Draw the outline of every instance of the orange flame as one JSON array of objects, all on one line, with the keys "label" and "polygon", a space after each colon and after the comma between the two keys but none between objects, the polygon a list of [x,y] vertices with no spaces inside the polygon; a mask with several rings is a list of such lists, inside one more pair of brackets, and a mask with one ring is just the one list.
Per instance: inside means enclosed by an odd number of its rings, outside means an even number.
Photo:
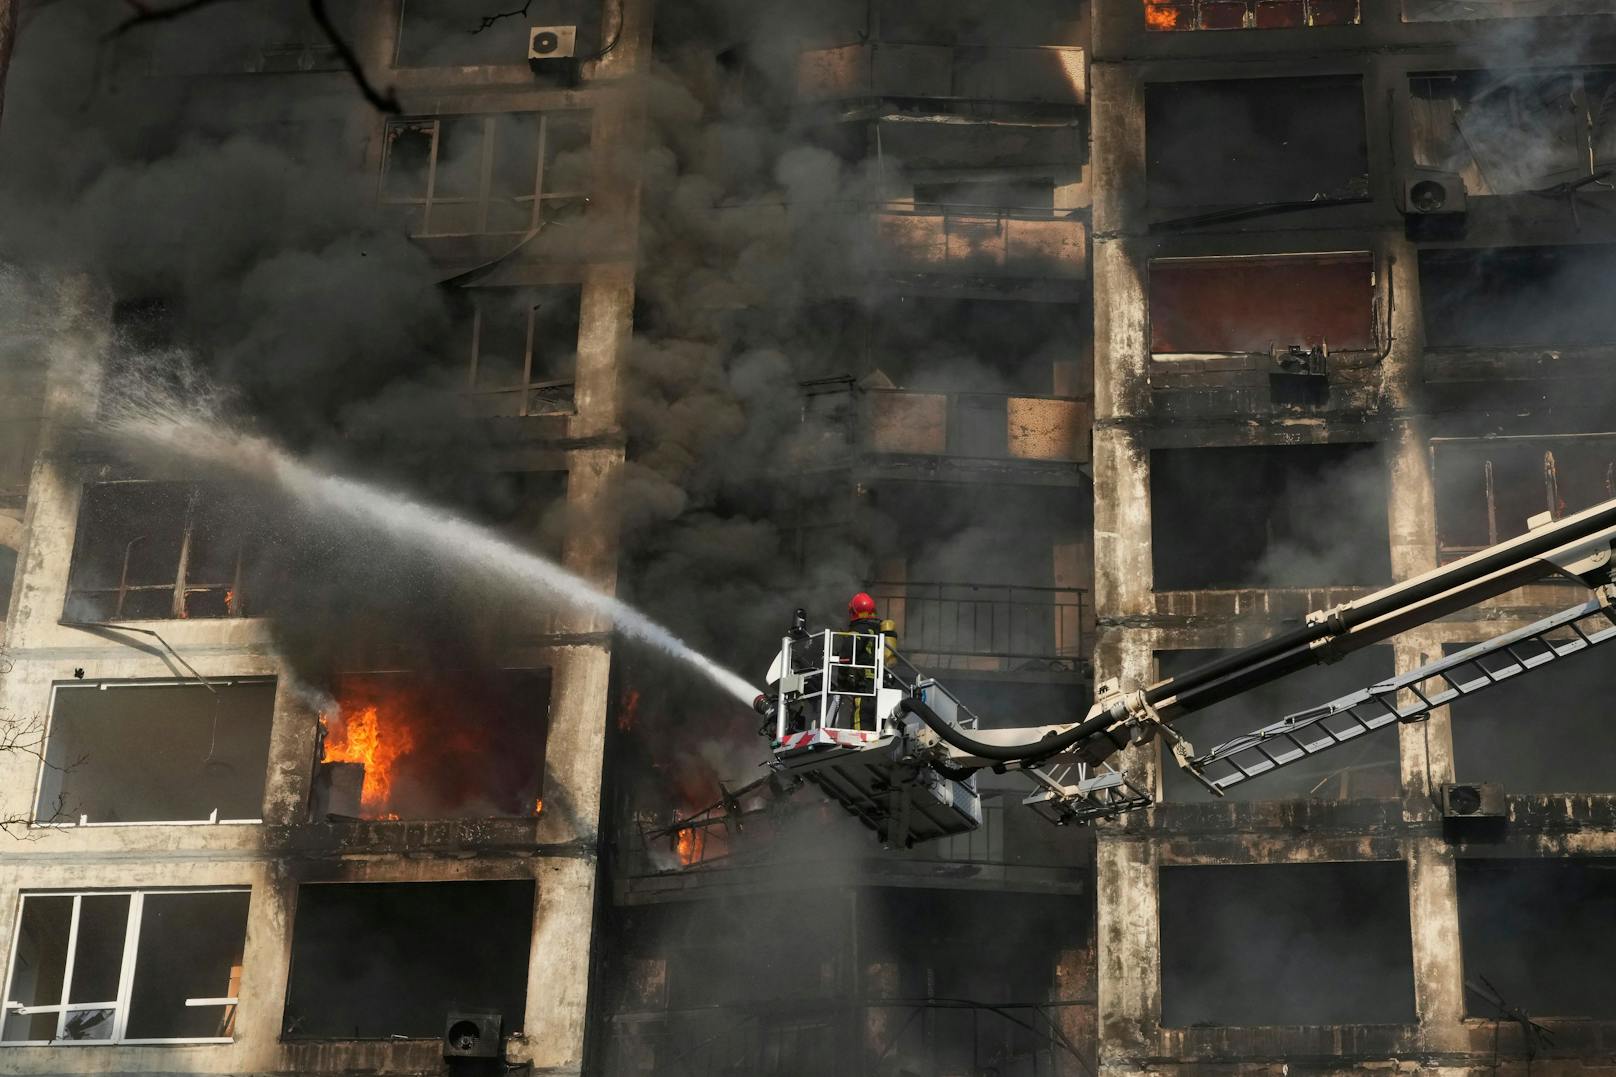
[{"label": "orange flame", "polygon": [[705,833],[694,828],[685,828],[677,832],[675,850],[682,866],[688,866],[697,862],[701,859],[705,849]]},{"label": "orange flame", "polygon": [[637,723],[641,695],[637,689],[629,688],[622,693],[616,719],[617,729],[622,732],[632,731]]},{"label": "orange flame", "polygon": [[390,798],[395,766],[399,758],[413,750],[414,740],[410,727],[399,724],[389,724],[384,737],[377,706],[367,706],[347,715],[335,733],[322,715],[327,728],[323,757],[325,762],[363,763],[364,773],[361,797],[362,808],[369,817],[396,818],[397,814],[386,811]]},{"label": "orange flame", "polygon": [[1179,29],[1182,24],[1182,9],[1153,0],[1145,0],[1145,19],[1148,30],[1170,30]]}]

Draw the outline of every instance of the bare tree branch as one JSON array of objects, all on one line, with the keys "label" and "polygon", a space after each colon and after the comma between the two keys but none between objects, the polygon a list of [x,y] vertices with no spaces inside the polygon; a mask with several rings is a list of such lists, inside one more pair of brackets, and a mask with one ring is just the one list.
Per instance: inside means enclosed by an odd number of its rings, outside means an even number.
[{"label": "bare tree branch", "polygon": [[480,25],[470,33],[480,33],[490,28],[503,19],[517,17],[527,17],[532,0],[527,0],[520,9],[497,13],[490,15],[481,16]]},{"label": "bare tree branch", "polygon": [[367,101],[379,111],[395,115],[402,111],[393,89],[389,87],[384,94],[379,92],[368,78],[357,56],[347,41],[343,38],[330,18],[324,0],[309,0],[309,10]]},{"label": "bare tree branch", "polygon": [[[391,86],[384,93],[372,83],[352,46],[342,35],[330,17],[324,0],[308,0],[308,10],[328,44],[334,52],[366,101],[381,113],[396,114],[403,111]],[[153,6],[145,0],[125,0],[134,13],[116,26],[105,36],[112,40],[140,26],[175,20],[204,9],[236,0],[182,0],[163,6]],[[15,0],[0,0],[1,6]],[[0,44],[5,39],[0,32]]]},{"label": "bare tree branch", "polygon": [[[44,768],[65,774],[84,762],[85,756],[64,764],[54,761],[47,756],[45,723],[40,717],[29,719],[0,718],[0,756],[13,753],[30,756],[40,761]],[[64,787],[47,813],[41,805],[41,810],[13,815],[0,816],[0,832],[17,839],[34,840],[42,835],[37,825],[59,822],[66,817],[67,793]]]}]

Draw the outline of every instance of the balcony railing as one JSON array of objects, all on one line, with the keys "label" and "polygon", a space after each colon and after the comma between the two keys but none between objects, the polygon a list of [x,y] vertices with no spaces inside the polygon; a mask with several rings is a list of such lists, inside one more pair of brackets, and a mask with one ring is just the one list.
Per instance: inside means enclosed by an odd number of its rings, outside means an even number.
[{"label": "balcony railing", "polygon": [[899,650],[917,666],[946,669],[1077,669],[1088,650],[1086,591],[1078,588],[1035,587],[919,582],[875,581],[866,587],[882,611],[896,623]]},{"label": "balcony railing", "polygon": [[1053,210],[950,206],[922,203],[888,203],[876,210],[875,223],[883,268],[890,272],[966,274],[970,275],[1070,279],[1081,279],[1087,275],[1087,235],[1084,221],[1069,211]]},{"label": "balcony railing", "polygon": [[869,42],[803,52],[799,58],[797,73],[798,97],[807,101],[874,97],[1011,102],[1080,107],[1086,102],[1086,69],[1083,49],[1075,47],[995,47]]},{"label": "balcony railing", "polygon": [[1064,398],[982,393],[936,393],[862,388],[848,379],[833,379],[804,385],[804,427],[818,427],[832,452],[851,445],[868,452],[901,455],[944,456],[972,459],[1084,463],[1090,459],[1090,411],[1086,402]]}]

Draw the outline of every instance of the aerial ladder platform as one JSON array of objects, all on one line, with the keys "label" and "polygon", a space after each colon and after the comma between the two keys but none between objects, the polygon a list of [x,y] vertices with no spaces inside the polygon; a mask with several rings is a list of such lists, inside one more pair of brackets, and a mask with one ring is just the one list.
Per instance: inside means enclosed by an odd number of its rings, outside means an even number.
[{"label": "aerial ladder platform", "polygon": [[[1179,765],[1215,795],[1394,725],[1424,720],[1438,707],[1555,666],[1563,660],[1616,640],[1616,584],[1612,572],[1616,511],[1615,499],[1562,519],[1534,517],[1523,535],[1355,600],[1308,614],[1302,625],[1167,679],[1137,686],[1110,680],[1097,686],[1095,703],[1081,719],[990,728],[941,683],[908,665],[879,634],[832,630],[808,633],[800,622],[784,637],[757,705],[771,749],[771,789],[812,784],[875,832],[884,845],[900,848],[974,830],[983,822],[975,775],[982,769],[1018,774],[1028,782],[1027,807],[1055,824],[1086,824],[1150,806],[1154,800],[1116,765],[1118,754],[1161,737]],[[1494,598],[1514,588],[1550,577],[1566,579],[1588,589],[1577,603],[1543,620],[1279,720],[1198,753],[1177,722],[1196,711]]]}]

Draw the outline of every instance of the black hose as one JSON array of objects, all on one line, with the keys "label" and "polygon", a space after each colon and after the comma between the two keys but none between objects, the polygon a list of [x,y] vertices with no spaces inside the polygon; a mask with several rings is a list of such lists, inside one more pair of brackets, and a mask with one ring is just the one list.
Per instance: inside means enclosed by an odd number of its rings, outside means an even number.
[{"label": "black hose", "polygon": [[[1534,535],[1531,531],[1515,540],[1471,556],[1416,586],[1397,585],[1348,606],[1335,622],[1307,624],[1226,655],[1148,688],[1144,696],[1148,703],[1158,703],[1260,663],[1283,657],[1282,669],[1287,673],[1311,664],[1306,647],[1313,642],[1390,614],[1583,538],[1616,524],[1616,499],[1590,509],[1572,528],[1560,527]],[[1550,574],[1551,565],[1529,571],[1531,579]],[[1527,580],[1505,580],[1501,590]]]},{"label": "black hose", "polygon": [[[1056,754],[1094,733],[1099,728],[1087,728],[1095,719],[1080,724],[1062,734],[1048,736],[1038,741],[1015,745],[1001,746],[978,741],[968,736],[957,727],[945,721],[926,704],[912,697],[905,696],[897,706],[901,712],[914,714],[948,744],[978,757],[1002,762],[1033,761]],[[1101,727],[1109,723],[1109,717],[1097,716]]]}]

